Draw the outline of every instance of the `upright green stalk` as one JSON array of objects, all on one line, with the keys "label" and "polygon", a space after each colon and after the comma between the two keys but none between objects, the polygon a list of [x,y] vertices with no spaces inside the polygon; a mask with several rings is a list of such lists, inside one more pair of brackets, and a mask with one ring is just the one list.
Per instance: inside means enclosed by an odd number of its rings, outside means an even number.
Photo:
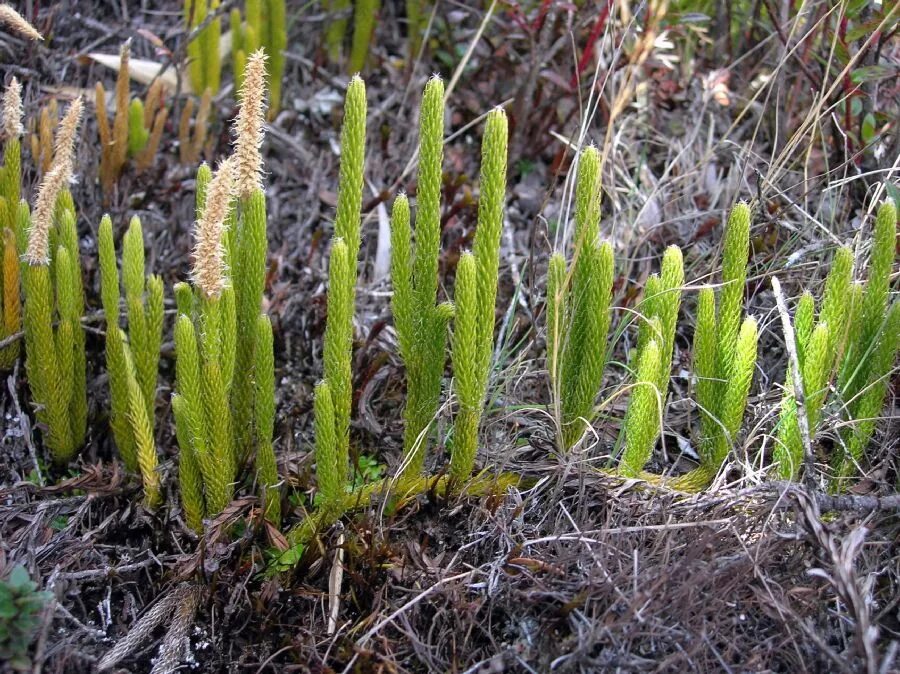
[{"label": "upright green stalk", "polygon": [[[463,277],[463,295],[457,297],[456,306],[457,324],[455,331],[462,331],[462,337],[455,336],[452,357],[460,402],[460,410],[454,428],[453,447],[451,457],[451,479],[462,481],[468,478],[473,468],[477,449],[478,428],[489,376],[493,343],[494,319],[499,267],[499,252],[506,181],[507,147],[508,131],[506,114],[501,108],[489,112],[482,146],[481,191],[478,212],[478,222],[471,262],[465,264],[474,266],[474,279]],[[474,344],[467,333],[474,330]],[[457,273],[472,274],[462,268]]]},{"label": "upright green stalk", "polygon": [[[116,261],[111,219],[105,215],[98,230],[98,244],[100,257],[101,297],[106,317],[106,356],[109,375],[111,403],[110,423],[115,440],[127,468],[131,471],[139,470],[139,458],[136,433],[143,430],[135,427],[133,423],[148,424],[151,440],[154,433],[156,389],[163,323],[163,283],[157,275],[145,277],[143,239],[140,220],[134,216],[123,239],[122,270],[130,340],[119,328],[119,277]],[[137,417],[130,411],[133,394],[130,380],[132,368],[135,382],[140,391],[140,398],[145,407],[144,415]]]},{"label": "upright green stalk", "polygon": [[[22,121],[21,85],[14,76],[4,92],[2,106],[2,130],[4,139],[3,163],[0,167],[0,341],[18,332],[21,328],[20,267],[16,248],[17,212],[19,207],[21,184],[21,136],[23,132]],[[19,344],[16,342],[4,348],[0,348],[0,371],[11,368],[19,356]]]},{"label": "upright green stalk", "polygon": [[[187,44],[187,52],[190,60],[189,71],[191,86],[194,92],[199,94],[208,88],[215,94],[219,91],[221,78],[221,58],[219,50],[219,44],[221,36],[221,18],[215,17]],[[220,0],[184,0],[184,18],[186,27],[192,31],[202,25],[210,13],[215,13],[220,4]]]},{"label": "upright green stalk", "polygon": [[334,457],[333,463],[337,468],[341,484],[349,484],[349,431],[352,395],[352,373],[351,369],[353,300],[354,291],[353,282],[355,263],[351,261],[347,245],[343,239],[335,238],[332,248],[329,269],[328,315],[326,326],[323,357],[324,363],[324,379],[331,392],[335,430]]},{"label": "upright green stalk", "polygon": [[352,38],[349,65],[350,73],[358,73],[364,70],[375,26],[377,14],[380,8],[380,0],[356,0],[354,14],[354,26]]},{"label": "upright green stalk", "polygon": [[421,473],[427,444],[427,429],[438,411],[441,379],[446,359],[447,324],[452,310],[448,305],[436,305],[441,228],[440,223],[440,200],[442,180],[443,130],[444,106],[442,81],[435,76],[426,84],[420,119],[420,151],[414,260],[412,252],[409,207],[405,194],[398,196],[394,204],[391,227],[392,251],[392,273],[394,292],[392,303],[401,355],[407,368],[407,403],[405,409],[404,449],[407,475]]},{"label": "upright green stalk", "polygon": [[266,519],[273,523],[276,527],[280,527],[281,517],[281,505],[278,485],[279,481],[273,443],[275,408],[274,360],[272,327],[268,316],[261,314],[257,320],[256,379],[256,430],[258,447],[256,457],[257,479],[265,509]]},{"label": "upright green stalk", "polygon": [[[629,477],[637,477],[651,457],[654,445],[660,433],[662,393],[658,388],[660,365],[660,351],[658,339],[650,339],[641,349],[637,359],[637,367],[636,380],[626,413],[624,424],[625,434],[625,447],[618,471],[623,475]],[[655,318],[651,321],[661,330],[659,318]]]},{"label": "upright green stalk", "polygon": [[[321,459],[320,477],[324,469],[326,485],[319,485],[326,500],[335,499],[349,484],[349,432],[352,396],[352,321],[355,303],[355,288],[357,277],[357,260],[360,244],[360,229],[365,141],[366,106],[365,85],[359,77],[354,77],[349,84],[345,102],[345,115],[341,137],[341,158],[338,200],[335,221],[335,235],[329,265],[328,317],[326,326],[324,352],[324,387],[317,388],[317,460]],[[331,425],[323,415],[329,414],[334,419]],[[330,393],[330,402],[324,398]]]},{"label": "upright green stalk", "polygon": [[694,369],[697,380],[696,395],[700,413],[700,442],[701,470],[706,481],[712,479],[724,461],[740,428],[755,365],[758,331],[756,323],[752,318],[741,318],[749,247],[750,213],[748,206],[742,203],[734,207],[728,219],[724,240],[721,301],[717,313],[715,293],[711,287],[700,290],[694,339]]},{"label": "upright green stalk", "polygon": [[575,217],[575,240],[571,290],[565,277],[565,262],[561,255],[551,259],[548,282],[548,365],[553,393],[560,411],[563,446],[566,450],[576,443],[583,434],[585,425],[592,421],[594,401],[601,386],[606,352],[606,336],[609,328],[614,264],[612,248],[608,243],[599,241],[599,228],[601,195],[600,152],[591,146],[583,151],[579,159]]},{"label": "upright green stalk", "polygon": [[[181,450],[181,473],[182,497],[189,524],[196,529],[202,526],[202,514],[216,516],[230,503],[237,469],[229,399],[233,381],[237,329],[234,290],[226,274],[224,240],[225,223],[231,216],[238,172],[237,160],[233,157],[222,162],[211,181],[198,180],[202,194],[197,197],[201,214],[196,227],[195,263],[193,272],[194,292],[182,285],[175,291],[179,312],[175,327],[176,369],[176,393],[173,402],[177,427],[176,432]],[[199,481],[203,486],[203,503],[199,501]]]}]

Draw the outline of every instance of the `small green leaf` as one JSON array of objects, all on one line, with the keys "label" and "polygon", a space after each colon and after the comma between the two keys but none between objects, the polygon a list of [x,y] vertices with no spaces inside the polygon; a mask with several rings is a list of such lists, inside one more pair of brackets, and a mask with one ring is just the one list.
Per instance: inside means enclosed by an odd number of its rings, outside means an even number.
[{"label": "small green leaf", "polygon": [[869,83],[888,78],[896,78],[900,73],[897,68],[887,65],[872,65],[854,69],[851,73],[851,81],[855,84]]}]

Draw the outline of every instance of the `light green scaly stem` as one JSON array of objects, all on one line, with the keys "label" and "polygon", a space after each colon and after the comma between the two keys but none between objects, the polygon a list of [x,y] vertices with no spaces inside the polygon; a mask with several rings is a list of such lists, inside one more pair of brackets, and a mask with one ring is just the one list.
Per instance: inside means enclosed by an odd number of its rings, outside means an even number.
[{"label": "light green scaly stem", "polygon": [[376,16],[380,8],[380,0],[355,0],[354,25],[349,63],[349,69],[351,73],[358,73],[363,71],[370,48],[372,36],[375,28]]},{"label": "light green scaly stem", "polygon": [[756,320],[747,317],[742,323],[737,342],[735,356],[732,360],[732,367],[724,394],[719,406],[722,426],[717,436],[716,450],[707,463],[707,467],[715,472],[725,460],[739,430],[743,419],[756,361],[757,351],[758,331]]},{"label": "light green scaly stem", "polygon": [[[154,509],[161,503],[160,477],[157,471],[157,455],[151,419],[147,415],[147,408],[138,379],[135,365],[126,346],[124,350],[126,365],[128,389],[128,420],[133,434],[136,456],[140,471],[144,490],[144,505],[149,509]],[[115,328],[120,332],[119,339],[124,345],[124,336],[119,328]]]},{"label": "light green scaly stem", "polygon": [[287,18],[285,0],[266,0],[267,19],[266,24],[267,30],[266,53],[270,56],[266,66],[269,74],[270,97],[269,118],[273,120],[280,108],[281,95],[285,64],[285,57],[284,53],[287,48]]},{"label": "light green scaly stem", "polygon": [[255,399],[256,439],[258,447],[256,457],[257,480],[264,505],[266,519],[279,528],[281,523],[281,503],[278,485],[279,481],[273,443],[275,412],[274,356],[272,327],[268,316],[262,314],[258,316],[256,328],[256,355],[255,370],[256,392]]},{"label": "light green scaly stem", "polygon": [[471,257],[463,254],[457,273],[457,301],[453,351],[454,376],[457,380],[460,409],[454,425],[454,444],[451,456],[451,477],[457,480],[467,480],[475,462],[478,431],[488,381],[493,343],[494,319],[499,267],[499,250],[505,196],[508,128],[506,115],[501,108],[489,112],[482,145],[481,190],[478,212],[478,227]]},{"label": "light green scaly stem", "polygon": [[566,315],[566,307],[568,299],[568,292],[566,286],[566,262],[564,256],[559,253],[554,253],[551,257],[549,262],[547,280],[547,339],[547,366],[554,398],[558,398],[561,392],[560,371],[559,365],[563,351],[563,326],[567,326]]},{"label": "light green scaly stem", "polygon": [[420,117],[420,154],[416,200],[416,250],[413,273],[417,305],[420,310],[433,310],[438,284],[438,264],[441,234],[441,206],[444,117],[444,86],[440,78],[434,76],[427,84],[424,92]]},{"label": "light green scaly stem", "polygon": [[794,321],[795,329],[795,337],[799,363],[802,366],[805,361],[807,347],[815,325],[815,299],[809,291],[804,291],[797,305]]},{"label": "light green scaly stem", "polygon": [[852,405],[851,415],[853,424],[843,438],[847,448],[847,454],[837,453],[835,476],[832,482],[832,489],[839,491],[846,487],[847,478],[854,474],[857,466],[861,464],[867,447],[882,413],[885,398],[890,382],[890,373],[900,348],[900,302],[894,301],[889,310],[884,329],[872,354],[870,383],[859,395]]},{"label": "light green scaly stem", "polygon": [[874,227],[872,248],[870,256],[868,277],[860,309],[858,334],[848,345],[847,361],[843,364],[839,385],[844,400],[851,400],[869,382],[869,352],[874,348],[887,311],[891,269],[896,255],[897,212],[892,200],[888,200],[879,207]]},{"label": "light green scaly stem", "polygon": [[632,390],[632,396],[627,409],[624,423],[625,435],[625,447],[618,471],[623,475],[629,477],[637,477],[651,457],[655,443],[660,431],[660,410],[661,394],[658,389],[660,362],[660,349],[656,340],[650,340],[639,355],[636,383]]},{"label": "light green scaly stem", "polygon": [[829,325],[829,362],[832,369],[837,367],[844,349],[847,336],[847,323],[849,315],[853,268],[853,252],[848,246],[842,246],[835,253],[826,282],[820,316],[820,320]]},{"label": "light green scaly stem", "polygon": [[664,253],[660,276],[661,289],[658,316],[660,320],[662,339],[660,343],[660,371],[658,381],[658,387],[661,397],[665,400],[670,376],[678,314],[680,307],[684,281],[683,260],[681,250],[676,246],[670,246]]},{"label": "light green scaly stem", "polygon": [[352,284],[355,290],[357,275],[356,267],[360,244],[360,228],[365,150],[366,92],[363,80],[356,75],[350,81],[345,98],[344,119],[341,135],[341,158],[339,176],[338,201],[335,219],[335,237],[343,239],[348,249],[349,259],[352,263]]},{"label": "light green scaly stem", "polygon": [[446,359],[447,318],[436,304],[441,231],[440,224],[440,201],[442,181],[443,137],[443,83],[436,76],[426,84],[421,113],[419,174],[417,195],[416,240],[414,260],[411,252],[408,201],[401,195],[395,203],[392,230],[392,240],[396,246],[392,255],[392,270],[396,277],[394,306],[401,350],[407,369],[407,403],[405,409],[404,449],[406,471],[411,474],[421,473],[427,446],[427,437],[423,435],[437,412],[440,396],[440,385]]},{"label": "light green scaly stem", "polygon": [[106,364],[109,377],[110,397],[110,424],[117,448],[129,472],[136,472],[138,468],[132,433],[127,417],[128,409],[128,376],[124,337],[119,328],[119,302],[120,298],[119,281],[111,220],[107,214],[101,221],[98,232],[99,263],[101,279],[101,298],[106,319]]},{"label": "light green scaly stem", "polygon": [[65,280],[66,290],[71,293],[71,302],[67,313],[72,332],[73,346],[71,380],[71,397],[69,403],[69,410],[72,430],[73,452],[84,443],[87,429],[87,402],[85,333],[81,325],[81,319],[84,315],[84,296],[81,261],[76,228],[74,205],[69,190],[64,190],[60,195],[58,206],[60,213],[58,220],[58,236],[60,247],[65,249],[69,259],[68,272],[57,277]]},{"label": "light green scaly stem", "polygon": [[128,156],[133,157],[140,153],[146,147],[150,134],[150,129],[147,129],[144,125],[145,112],[143,102],[138,98],[133,98],[130,103],[128,113]]},{"label": "light green scaly stem", "polygon": [[346,483],[345,471],[338,460],[337,441],[335,433],[335,416],[332,392],[327,382],[323,380],[317,384],[315,389],[314,406],[316,473],[319,491],[325,503],[335,503],[341,499],[345,489]]},{"label": "light green scaly stem", "polygon": [[180,448],[179,457],[179,488],[186,521],[189,527],[198,533],[203,531],[203,518],[205,514],[205,507],[203,493],[203,479],[198,461],[193,449],[190,434],[190,422],[187,417],[188,413],[185,408],[185,402],[182,396],[175,394],[172,399],[173,414],[175,418],[177,440]]},{"label": "light green scaly stem", "polygon": [[593,403],[601,384],[605,358],[605,338],[609,325],[609,315],[613,270],[612,248],[599,242],[599,226],[601,197],[600,152],[591,146],[583,152],[579,160],[576,190],[575,225],[575,240],[572,288],[568,298],[566,336],[561,355],[560,392],[562,406],[563,438],[565,448],[571,447],[583,434],[585,423],[590,423],[593,416]]},{"label": "light green scaly stem", "polygon": [[419,355],[416,342],[416,305],[413,291],[412,278],[410,210],[407,195],[401,194],[394,201],[391,217],[391,276],[393,291],[391,304],[398,340],[400,353],[410,373],[407,378],[410,382],[413,378],[412,371],[418,367],[417,359]]},{"label": "light green scaly stem", "polygon": [[484,137],[482,143],[482,156],[477,228],[473,248],[476,266],[478,309],[478,354],[475,362],[482,399],[486,391],[493,345],[494,320],[499,268],[499,253],[506,185],[508,127],[506,114],[500,107],[488,113]]},{"label": "light green scaly stem", "polygon": [[694,336],[693,348],[694,372],[696,379],[696,396],[700,411],[700,421],[701,435],[699,448],[703,463],[707,465],[714,463],[715,446],[720,432],[720,422],[717,374],[715,298],[714,289],[705,286],[699,293],[697,312],[697,321]]},{"label": "light green scaly stem", "polygon": [[720,396],[727,386],[727,378],[731,370],[740,328],[749,251],[750,209],[746,203],[738,203],[732,210],[727,221],[723,251],[722,286],[717,323],[717,372],[721,383],[718,387]]},{"label": "light green scaly stem", "polygon": [[335,422],[335,463],[342,484],[347,484],[349,473],[349,428],[352,393],[352,376],[351,367],[354,263],[351,259],[348,247],[343,239],[334,239],[329,266],[328,314],[324,342],[324,379],[330,388]]},{"label": "light green scaly stem", "polygon": [[[825,323],[819,323],[813,330],[806,345],[806,354],[801,367],[801,377],[804,390],[804,411],[806,415],[811,443],[814,442],[820,413],[827,391],[827,386],[830,369],[828,360],[829,338],[829,328]],[[786,394],[782,404],[781,416],[776,434],[776,442],[773,456],[778,465],[778,473],[781,479],[795,480],[803,462],[804,448],[798,416],[799,410],[789,375],[786,384]]]},{"label": "light green scaly stem", "polygon": [[457,270],[455,298],[456,302],[456,316],[453,334],[453,362],[459,408],[454,426],[450,468],[451,478],[458,481],[468,480],[473,469],[477,452],[478,430],[483,394],[479,372],[476,364],[481,346],[478,322],[481,308],[478,300],[477,265],[474,255],[466,252],[461,256]]},{"label": "light green scaly stem", "polygon": [[[264,192],[259,188],[240,202],[240,223],[234,267],[234,289],[237,308],[237,337],[235,367],[241,377],[253,378],[257,344],[258,328],[257,322],[262,307],[265,279],[267,246],[266,227],[266,205]],[[238,453],[238,464],[243,465],[250,459],[253,449],[252,437],[254,398],[252,386],[232,386],[232,408],[234,412],[235,445]]]}]

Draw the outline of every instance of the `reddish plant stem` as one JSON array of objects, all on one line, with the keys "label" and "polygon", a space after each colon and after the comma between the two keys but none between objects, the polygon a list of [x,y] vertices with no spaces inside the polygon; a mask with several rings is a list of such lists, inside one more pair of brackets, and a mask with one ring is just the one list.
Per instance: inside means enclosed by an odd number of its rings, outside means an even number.
[{"label": "reddish plant stem", "polygon": [[588,37],[586,45],[581,57],[578,62],[575,72],[570,81],[570,87],[574,89],[592,57],[594,51],[594,47],[600,36],[605,28],[611,8],[612,0],[606,0],[594,24]]}]

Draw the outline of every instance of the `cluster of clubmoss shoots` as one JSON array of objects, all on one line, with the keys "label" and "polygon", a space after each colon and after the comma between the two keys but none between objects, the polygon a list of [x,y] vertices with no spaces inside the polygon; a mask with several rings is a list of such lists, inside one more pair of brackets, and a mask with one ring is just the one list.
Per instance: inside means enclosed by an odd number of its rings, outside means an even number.
[{"label": "cluster of clubmoss shoots", "polygon": [[205,89],[199,100],[199,104],[195,104],[195,99],[189,96],[186,101],[180,117],[178,130],[179,142],[179,162],[184,165],[194,165],[198,163],[206,150],[208,131],[208,125],[211,111],[212,93],[210,89]]},{"label": "cluster of clubmoss shoots", "polygon": [[500,107],[488,113],[482,145],[478,218],[473,251],[462,253],[457,270],[455,298],[455,317],[452,344],[452,362],[459,406],[454,424],[450,466],[450,478],[459,484],[469,479],[475,464],[480,424],[490,371],[494,337],[495,309],[499,269],[499,254],[503,217],[506,182],[508,127],[506,114]]},{"label": "cluster of clubmoss shoots", "polygon": [[[184,505],[189,525],[200,531],[204,515],[216,515],[229,503],[238,470],[256,458],[257,480],[265,498],[267,517],[281,520],[272,438],[274,423],[274,384],[271,325],[261,313],[266,261],[266,203],[261,177],[262,165],[260,151],[265,112],[265,54],[259,50],[248,59],[235,127],[235,153],[220,165],[214,177],[205,164],[198,173],[196,246],[194,253],[193,290],[184,283],[175,287],[179,315],[176,323],[177,393],[173,400],[181,457],[180,478]],[[242,380],[233,383],[234,371],[240,372]]]},{"label": "cluster of clubmoss shoots", "polygon": [[124,288],[128,335],[119,326],[120,287],[114,242],[112,221],[108,215],[101,220],[98,236],[102,302],[106,319],[106,361],[109,378],[111,404],[110,423],[115,441],[127,469],[132,472],[140,472],[144,486],[145,504],[152,508],[160,503],[160,479],[156,470],[157,454],[154,437],[156,389],[163,324],[163,283],[158,275],[145,276],[143,233],[140,220],[133,216],[122,242],[122,284]]},{"label": "cluster of clubmoss shoots", "polygon": [[625,477],[637,477],[649,460],[661,430],[664,406],[669,383],[676,325],[680,307],[684,277],[682,253],[677,246],[670,246],[664,253],[660,274],[650,275],[646,284],[644,298],[637,310],[641,313],[636,351],[636,379],[624,421],[625,446],[618,471]]},{"label": "cluster of clubmoss shoots", "polygon": [[38,117],[29,119],[29,144],[31,152],[32,161],[36,163],[36,167],[43,176],[49,171],[53,161],[54,149],[54,138],[59,122],[59,112],[57,98],[51,98],[47,104],[41,107]]},{"label": "cluster of clubmoss shoots", "polygon": [[65,464],[83,443],[87,421],[85,337],[81,324],[84,306],[81,266],[75,222],[75,210],[67,185],[73,171],[75,138],[82,113],[82,102],[80,98],[71,103],[59,127],[53,162],[42,182],[29,221],[27,246],[24,257],[24,322],[27,375],[33,398],[39,407],[37,417],[44,429],[45,442],[57,463]]},{"label": "cluster of clubmoss shoots", "polygon": [[[0,168],[0,342],[17,334],[21,327],[20,268],[19,256],[24,244],[25,217],[19,216],[27,214],[27,206],[20,208],[21,178],[21,137],[23,133],[22,114],[21,85],[14,76],[3,93],[2,114],[3,164]],[[19,354],[19,342],[15,341],[5,347],[0,347],[0,371],[12,368]]]},{"label": "cluster of clubmoss shoots", "polygon": [[350,23],[351,13],[353,18],[350,54],[347,63],[348,72],[355,73],[362,72],[365,67],[378,14],[381,4],[380,0],[328,0],[324,6],[332,18],[326,29],[325,40],[329,58],[335,62],[341,62],[343,55],[343,47]]},{"label": "cluster of clubmoss shoots", "polygon": [[189,78],[192,90],[196,93],[204,92],[208,89],[214,94],[219,91],[221,80],[221,57],[220,53],[221,19],[218,15],[220,0],[184,0],[183,11],[185,26],[189,29],[187,49],[188,57]]},{"label": "cluster of clubmoss shoots", "polygon": [[145,103],[139,98],[130,99],[129,61],[130,57],[130,40],[124,43],[121,48],[115,91],[115,114],[111,126],[107,113],[107,101],[106,92],[101,81],[95,84],[95,107],[101,144],[100,181],[104,194],[109,195],[127,160],[133,158],[138,171],[146,170],[152,163],[157,152],[168,113],[164,105],[162,81],[156,78],[149,88]]},{"label": "cluster of clubmoss shoots", "polygon": [[875,220],[867,283],[853,282],[853,253],[849,247],[841,247],[836,251],[826,283],[821,308],[816,316],[815,299],[806,291],[798,302],[793,320],[800,379],[803,389],[802,406],[798,400],[790,370],[787,375],[774,453],[778,475],[784,479],[796,479],[804,460],[805,446],[799,416],[805,413],[810,443],[814,445],[830,390],[834,390],[833,399],[845,421],[832,461],[833,477],[832,488],[841,490],[849,477],[858,471],[882,407],[890,373],[900,344],[900,302],[890,300],[890,276],[896,253],[897,213],[894,203],[888,200],[879,207]]},{"label": "cluster of clubmoss shoots", "polygon": [[[239,467],[253,460],[255,448],[257,460],[267,466],[274,463],[274,456],[262,456],[271,452],[272,421],[268,411],[273,365],[266,365],[265,350],[271,350],[271,328],[264,330],[260,327],[261,314],[265,281],[267,246],[267,226],[265,193],[263,187],[261,149],[265,116],[266,54],[259,49],[248,58],[240,96],[240,109],[235,123],[236,205],[226,238],[228,261],[234,283],[237,318],[236,368],[256,382],[256,386],[239,386],[232,389],[231,406],[234,417],[235,445]],[[271,480],[269,475],[259,477],[261,485],[273,494],[276,480]],[[257,415],[261,410],[266,418],[260,419]],[[262,362],[265,372],[258,371]],[[266,342],[260,345],[260,337]]]},{"label": "cluster of clubmoss shoots", "polygon": [[193,288],[185,283],[176,284],[175,291],[178,314],[175,327],[176,369],[176,392],[172,401],[180,450],[179,473],[182,499],[188,525],[201,532],[203,516],[219,514],[231,501],[236,473],[236,464],[229,398],[234,371],[236,340],[236,315],[234,289],[226,275],[224,233],[234,197],[237,162],[231,157],[221,162],[214,176],[204,163],[197,174],[197,206],[198,218],[195,233]]},{"label": "cluster of clubmoss shoots", "polygon": [[450,303],[436,304],[441,232],[441,206],[444,110],[444,88],[441,80],[435,76],[426,84],[420,115],[419,169],[416,196],[415,247],[413,251],[409,202],[405,195],[399,195],[394,203],[391,222],[391,272],[394,289],[392,306],[399,347],[407,372],[407,400],[404,412],[404,454],[405,472],[413,476],[421,473],[428,444],[429,429],[437,414],[440,401],[441,380],[446,362],[448,324],[454,311]]},{"label": "cluster of clubmoss shoots", "polygon": [[360,226],[365,148],[366,94],[365,85],[359,77],[354,77],[349,84],[345,101],[345,114],[341,135],[341,155],[338,200],[335,221],[335,233],[329,263],[329,281],[323,358],[324,362],[323,379],[316,385],[314,406],[316,471],[321,507],[331,512],[343,508],[345,492],[350,488],[349,431],[352,396],[351,361],[358,251],[360,246]]},{"label": "cluster of clubmoss shoots", "polygon": [[704,287],[699,294],[693,349],[694,373],[696,380],[696,399],[700,414],[699,452],[701,460],[700,472],[684,477],[686,481],[698,481],[703,487],[715,476],[730,450],[741,427],[756,361],[758,333],[756,321],[748,316],[742,320],[744,291],[749,250],[750,208],[742,203],[735,206],[730,215],[725,232],[722,271],[722,282],[718,308],[713,287]]},{"label": "cluster of clubmoss shoots", "polygon": [[269,85],[269,117],[274,118],[280,108],[282,82],[285,64],[284,51],[287,45],[287,20],[284,0],[245,0],[243,18],[238,8],[233,8],[230,15],[232,60],[235,77],[235,87],[239,90],[243,88],[243,75],[249,55],[261,49],[268,55],[267,70]]},{"label": "cluster of clubmoss shoots", "polygon": [[614,267],[613,251],[609,243],[600,241],[599,227],[601,194],[600,152],[591,146],[582,152],[578,162],[573,263],[569,274],[564,255],[556,253],[550,258],[547,285],[547,361],[555,414],[561,432],[559,438],[562,449],[567,450],[577,443],[593,420],[595,400],[601,386],[606,356]]}]

